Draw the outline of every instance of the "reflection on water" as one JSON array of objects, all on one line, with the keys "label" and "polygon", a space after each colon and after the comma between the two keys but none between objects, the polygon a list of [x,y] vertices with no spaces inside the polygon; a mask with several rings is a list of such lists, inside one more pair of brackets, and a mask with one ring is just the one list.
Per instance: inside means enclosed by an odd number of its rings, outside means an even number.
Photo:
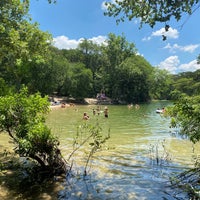
[{"label": "reflection on water", "polygon": [[[174,191],[169,186],[169,175],[179,172],[185,168],[192,165],[192,157],[199,149],[198,144],[194,147],[190,142],[174,136],[173,132],[169,127],[169,119],[155,112],[157,108],[165,107],[170,102],[164,101],[159,101],[148,104],[140,105],[140,109],[133,108],[129,109],[125,106],[116,106],[112,105],[108,106],[109,110],[109,115],[108,119],[104,118],[103,113],[93,116],[92,111],[97,106],[75,106],[77,108],[53,109],[48,117],[47,123],[51,128],[54,133],[58,136],[61,142],[61,147],[64,157],[68,158],[69,152],[71,152],[74,135],[76,134],[77,126],[82,123],[82,113],[87,112],[90,116],[90,120],[86,123],[94,123],[98,120],[104,130],[107,131],[110,129],[111,136],[105,149],[95,154],[90,165],[87,177],[82,176],[84,169],[84,150],[75,155],[73,167],[73,171],[76,175],[68,174],[67,181],[61,184],[63,188],[58,194],[58,199],[62,200],[69,199],[73,200],[80,199],[135,199],[148,199],[169,199],[167,200],[175,199],[172,194],[178,191]],[[102,111],[105,106],[101,106]],[[176,198],[179,196],[176,194]]]}]

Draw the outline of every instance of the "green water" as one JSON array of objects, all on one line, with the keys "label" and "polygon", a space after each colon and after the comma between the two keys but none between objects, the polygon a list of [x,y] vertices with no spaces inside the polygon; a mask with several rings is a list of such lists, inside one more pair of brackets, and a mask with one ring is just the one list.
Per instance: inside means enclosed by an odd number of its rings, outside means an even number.
[{"label": "green water", "polygon": [[[48,123],[54,132],[60,138],[62,151],[66,157],[72,148],[73,137],[76,133],[76,127],[83,122],[82,116],[85,111],[90,116],[90,120],[86,123],[94,123],[98,120],[104,131],[110,130],[111,137],[107,143],[107,149],[96,154],[93,159],[89,171],[90,176],[86,182],[79,178],[75,183],[69,181],[64,190],[61,192],[60,199],[161,199],[165,198],[170,199],[175,199],[166,193],[170,193],[175,192],[169,187],[168,178],[171,173],[181,171],[184,167],[192,166],[193,146],[189,141],[181,139],[175,135],[174,130],[169,129],[169,119],[155,112],[156,109],[164,107],[171,103],[166,101],[161,101],[140,105],[140,110],[133,107],[130,109],[125,105],[121,106],[112,105],[108,106],[109,112],[109,117],[105,118],[103,113],[94,116],[92,112],[93,107],[95,110],[97,106],[76,106],[76,108],[57,109],[53,109],[48,119]],[[81,174],[84,170],[79,166],[85,162],[82,159],[84,150],[81,151],[74,160],[74,170]],[[104,111],[104,105],[100,108]],[[198,150],[198,144],[194,149]],[[160,160],[155,160],[157,156]]]},{"label": "green water", "polygon": [[[84,179],[82,176],[85,162],[84,158],[86,149],[81,149],[73,158],[73,171],[79,178],[69,176],[59,189],[57,189],[53,198],[52,191],[46,191],[47,197],[44,194],[41,199],[52,199],[56,198],[61,200],[69,199],[73,200],[80,199],[131,199],[137,200],[148,199],[176,199],[170,195],[175,192],[169,185],[168,178],[173,173],[179,172],[185,168],[192,166],[192,156],[199,151],[199,144],[194,147],[190,142],[177,136],[175,132],[169,128],[169,119],[155,112],[156,109],[164,107],[170,104],[170,102],[164,101],[159,101],[146,104],[142,104],[138,110],[134,106],[130,109],[125,105],[108,105],[109,113],[109,117],[105,118],[103,113],[104,107],[102,104],[101,108],[102,112],[98,115],[93,115],[92,110],[98,107],[94,105],[78,105],[74,107],[60,108],[53,108],[47,119],[47,123],[53,132],[59,137],[61,149],[64,157],[67,159],[71,151],[74,138],[77,130],[77,126],[84,123],[95,124],[97,121],[106,133],[109,129],[111,137],[102,151],[95,154],[88,168],[88,174]],[[0,147],[8,145],[7,138],[0,135],[1,139]],[[83,121],[82,118],[84,111],[91,117],[88,121]]]}]

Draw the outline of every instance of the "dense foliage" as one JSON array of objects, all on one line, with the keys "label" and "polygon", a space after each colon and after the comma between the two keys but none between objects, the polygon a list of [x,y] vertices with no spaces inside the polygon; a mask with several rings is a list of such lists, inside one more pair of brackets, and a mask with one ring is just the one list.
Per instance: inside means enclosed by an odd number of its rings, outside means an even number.
[{"label": "dense foliage", "polygon": [[51,39],[50,35],[39,30],[37,23],[31,25],[28,15],[28,11],[29,5],[26,1],[24,2],[17,0],[12,0],[10,1],[1,1],[0,6],[0,23],[1,21],[0,28],[0,65],[0,78],[5,80],[5,81],[9,87],[15,86],[15,89],[19,90],[21,86],[29,77],[30,70],[30,66],[35,63],[44,63],[44,58],[47,52]]},{"label": "dense foliage", "polygon": [[[196,70],[195,72],[186,72],[180,73],[176,75],[173,76],[173,88],[174,92],[175,90],[185,94],[189,96],[198,95],[200,94],[200,70]],[[175,96],[172,97],[175,98]]]},{"label": "dense foliage", "polygon": [[30,158],[35,161],[43,170],[47,170],[48,173],[53,174],[61,173],[66,172],[66,163],[62,157],[59,148],[58,149],[59,142],[56,137],[52,134],[50,130],[45,124],[45,117],[49,110],[49,104],[46,97],[42,98],[39,94],[29,95],[27,89],[23,88],[20,92],[0,98],[0,129],[1,133],[5,132],[9,134],[15,147],[14,149],[17,154],[21,157]]},{"label": "dense foliage", "polygon": [[182,16],[186,13],[190,15],[194,12],[200,7],[199,2],[199,0],[185,0],[181,1],[177,0],[165,0],[167,1],[159,0],[154,1],[150,0],[115,0],[117,1],[106,2],[107,10],[104,14],[110,16],[119,17],[116,22],[124,21],[126,17],[128,20],[132,20],[136,18],[140,19],[141,25],[145,23],[145,24],[149,24],[152,28],[158,22],[166,22],[170,21],[170,19],[174,18],[178,21],[180,20]]},{"label": "dense foliage", "polygon": [[181,95],[180,99],[174,104],[173,108],[169,109],[168,108],[168,112],[172,118],[171,123],[172,127],[174,127],[178,128],[180,134],[185,135],[194,143],[198,142],[200,139],[200,98],[199,94],[198,96],[189,97],[185,95]]},{"label": "dense foliage", "polygon": [[[182,135],[186,138],[187,138],[194,143],[198,143],[200,140],[200,95],[190,97],[184,94],[179,94],[179,98],[175,103],[173,107],[169,108],[167,108],[167,112],[171,117],[171,126],[177,130],[178,134]],[[192,199],[199,199],[199,186],[200,168],[200,164],[199,155],[197,154],[194,158],[194,167],[181,173],[178,176],[170,178],[174,188],[178,187],[181,188],[187,192],[191,200]]]}]

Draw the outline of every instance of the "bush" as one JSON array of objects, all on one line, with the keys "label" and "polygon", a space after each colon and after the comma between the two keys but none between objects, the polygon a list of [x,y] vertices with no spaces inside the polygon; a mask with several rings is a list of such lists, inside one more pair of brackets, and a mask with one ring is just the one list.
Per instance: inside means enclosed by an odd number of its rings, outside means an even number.
[{"label": "bush", "polygon": [[1,131],[8,133],[12,140],[15,146],[14,150],[20,157],[24,157],[29,158],[37,164],[42,169],[53,175],[62,173],[67,171],[67,164],[65,160],[64,160],[58,147],[59,143],[58,139],[52,134],[50,130],[45,124],[45,119],[46,115],[49,111],[49,103],[47,97],[42,98],[39,93],[31,95],[28,95],[28,91],[27,88],[23,88],[20,92],[0,98],[0,127]]}]

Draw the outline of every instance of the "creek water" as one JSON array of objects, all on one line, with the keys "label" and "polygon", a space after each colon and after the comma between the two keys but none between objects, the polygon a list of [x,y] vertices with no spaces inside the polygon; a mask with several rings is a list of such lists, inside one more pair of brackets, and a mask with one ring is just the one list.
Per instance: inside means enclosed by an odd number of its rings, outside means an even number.
[{"label": "creek water", "polygon": [[[47,195],[40,195],[40,199],[58,199],[63,200],[68,199],[73,200],[84,199],[96,199],[137,200],[184,199],[184,195],[175,188],[170,187],[169,177],[193,166],[193,157],[199,150],[199,144],[194,145],[189,141],[178,136],[174,130],[170,128],[170,119],[156,113],[156,109],[164,107],[171,104],[171,102],[165,101],[157,101],[146,104],[141,104],[139,110],[134,107],[129,108],[125,105],[108,105],[108,118],[105,118],[103,112],[105,106],[101,105],[100,107],[102,111],[99,115],[93,115],[93,109],[97,109],[97,105],[78,105],[74,107],[60,108],[53,108],[47,119],[47,123],[53,133],[57,135],[60,141],[60,146],[63,156],[67,159],[70,153],[73,149],[73,144],[74,138],[77,132],[77,127],[84,123],[94,124],[98,121],[104,132],[110,131],[110,138],[106,143],[102,150],[94,154],[87,169],[87,176],[83,176],[85,161],[85,154],[89,149],[88,145],[82,148],[71,158],[70,163],[73,159],[72,174],[69,174],[65,181],[61,183],[62,187],[56,189],[53,196],[52,189],[46,191]],[[88,121],[82,121],[83,112],[87,112],[90,117]],[[2,141],[7,139],[0,135]]]}]

